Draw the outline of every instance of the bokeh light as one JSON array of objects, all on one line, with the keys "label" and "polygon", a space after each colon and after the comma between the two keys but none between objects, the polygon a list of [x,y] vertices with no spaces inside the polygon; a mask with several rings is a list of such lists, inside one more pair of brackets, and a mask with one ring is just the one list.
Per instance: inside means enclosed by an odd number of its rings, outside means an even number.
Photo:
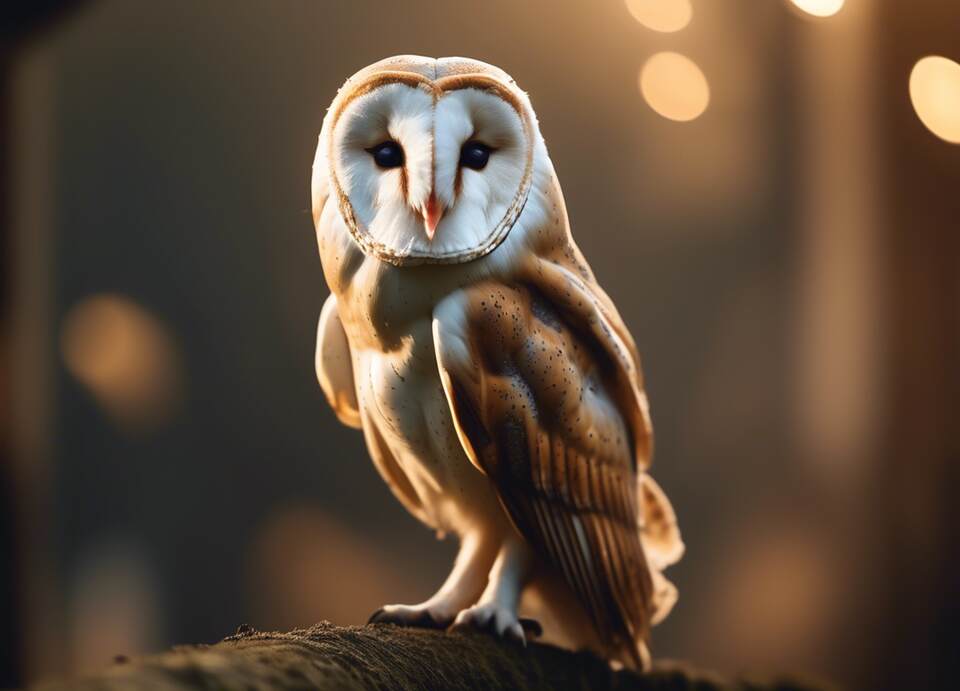
[{"label": "bokeh light", "polygon": [[840,11],[844,4],[845,0],[790,0],[794,5],[808,14],[819,17],[828,17],[833,15]]},{"label": "bokeh light", "polygon": [[294,503],[277,507],[258,527],[250,546],[247,580],[255,612],[255,620],[259,625],[281,629],[308,624],[325,619],[338,624],[361,624],[377,609],[388,602],[416,601],[429,593],[419,592],[409,570],[391,562],[382,545],[378,545],[318,507],[307,504]]},{"label": "bokeh light", "polygon": [[656,31],[668,33],[679,31],[688,25],[692,16],[692,8],[689,0],[626,0],[626,5],[630,13],[639,23],[648,28]]},{"label": "bokeh light", "polygon": [[64,319],[61,335],[62,354],[67,370],[87,388],[115,421],[128,428],[139,429],[159,423],[169,415],[180,391],[179,359],[173,339],[164,324],[144,308],[127,298],[119,295],[101,294],[83,299],[70,310]]},{"label": "bokeh light", "polygon": [[960,143],[960,64],[943,56],[927,56],[917,62],[911,72],[909,83],[909,91],[912,104],[918,117],[931,132],[942,139],[951,143]]},{"label": "bokeh light", "polygon": [[710,97],[708,82],[697,64],[685,56],[674,52],[660,52],[650,57],[641,69],[639,80],[640,89],[643,96],[652,109],[665,118],[677,121],[688,121],[696,119],[706,110]]},{"label": "bokeh light", "polygon": [[93,544],[82,555],[72,586],[68,609],[70,620],[68,635],[71,669],[75,672],[89,672],[103,668],[119,654],[128,655],[148,652],[159,647],[163,625],[156,571],[139,545],[130,538],[108,538]]},{"label": "bokeh light", "polygon": [[[823,657],[823,645],[842,604],[839,581],[833,572],[838,559],[830,543],[830,535],[802,523],[804,517],[800,515],[789,518],[767,510],[762,527],[755,525],[726,545],[727,558],[714,577],[714,596],[704,614],[705,625],[702,645],[715,647],[722,655],[738,655],[747,667],[758,669],[786,669],[792,656],[800,655],[811,661]],[[817,675],[820,671],[811,666],[807,671]]]}]

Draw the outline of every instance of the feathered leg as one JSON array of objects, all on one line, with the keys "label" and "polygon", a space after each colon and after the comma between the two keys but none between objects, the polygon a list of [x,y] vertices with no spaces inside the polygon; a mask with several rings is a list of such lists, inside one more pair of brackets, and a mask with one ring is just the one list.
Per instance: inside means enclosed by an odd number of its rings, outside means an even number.
[{"label": "feathered leg", "polygon": [[521,621],[518,616],[518,608],[522,591],[530,574],[534,561],[529,546],[518,536],[510,536],[504,541],[497,554],[484,589],[477,604],[460,612],[454,622],[454,628],[475,628],[492,632],[525,643],[524,627],[529,628],[534,636],[539,634],[540,625],[530,620]]}]

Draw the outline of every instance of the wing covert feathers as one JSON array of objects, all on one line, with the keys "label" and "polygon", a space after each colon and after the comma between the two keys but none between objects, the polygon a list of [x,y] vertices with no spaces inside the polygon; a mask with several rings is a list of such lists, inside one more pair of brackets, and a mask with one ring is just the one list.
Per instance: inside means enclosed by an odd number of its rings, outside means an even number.
[{"label": "wing covert feathers", "polygon": [[434,337],[441,377],[462,444],[473,463],[490,476],[505,507],[520,532],[560,573],[581,601],[610,651],[633,666],[642,667],[641,650],[653,618],[661,610],[659,572],[649,566],[638,526],[642,496],[638,491],[650,454],[650,427],[632,340],[613,311],[618,327],[612,325],[609,306],[552,263],[530,281],[507,285],[491,281],[474,285],[450,296],[434,311]]}]

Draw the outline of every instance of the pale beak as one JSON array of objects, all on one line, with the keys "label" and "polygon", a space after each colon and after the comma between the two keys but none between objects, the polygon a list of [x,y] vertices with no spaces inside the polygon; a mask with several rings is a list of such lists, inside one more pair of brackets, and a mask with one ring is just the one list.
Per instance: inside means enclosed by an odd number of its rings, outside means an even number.
[{"label": "pale beak", "polygon": [[438,224],[442,218],[444,210],[437,201],[435,194],[431,194],[422,212],[425,231],[429,239],[432,241]]}]

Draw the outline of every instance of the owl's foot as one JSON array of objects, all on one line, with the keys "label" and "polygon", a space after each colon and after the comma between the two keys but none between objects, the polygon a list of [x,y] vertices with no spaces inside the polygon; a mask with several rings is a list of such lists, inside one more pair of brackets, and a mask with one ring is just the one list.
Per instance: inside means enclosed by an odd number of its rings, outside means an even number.
[{"label": "owl's foot", "polygon": [[495,602],[488,602],[475,605],[460,612],[452,625],[452,630],[460,630],[473,629],[488,632],[504,638],[508,638],[526,646],[527,638],[536,638],[542,634],[542,627],[536,620],[519,618],[513,609]]},{"label": "owl's foot", "polygon": [[374,612],[369,619],[367,623],[385,623],[408,627],[437,629],[442,630],[448,628],[453,620],[453,615],[433,609],[425,603],[424,605],[387,605]]},{"label": "owl's foot", "polygon": [[508,540],[501,546],[489,575],[487,585],[478,603],[460,612],[453,623],[453,629],[473,628],[488,631],[499,636],[515,640],[522,644],[526,644],[525,625],[532,638],[541,634],[540,624],[532,620],[521,620],[517,613],[521,590],[529,569],[531,558],[528,547],[521,540]]},{"label": "owl's foot", "polygon": [[443,586],[429,599],[417,605],[387,605],[373,613],[367,623],[390,623],[402,626],[441,629],[449,628],[459,611],[476,601],[484,587],[488,570],[496,555],[496,547],[478,533],[465,536],[461,541],[460,549],[453,568]]}]

